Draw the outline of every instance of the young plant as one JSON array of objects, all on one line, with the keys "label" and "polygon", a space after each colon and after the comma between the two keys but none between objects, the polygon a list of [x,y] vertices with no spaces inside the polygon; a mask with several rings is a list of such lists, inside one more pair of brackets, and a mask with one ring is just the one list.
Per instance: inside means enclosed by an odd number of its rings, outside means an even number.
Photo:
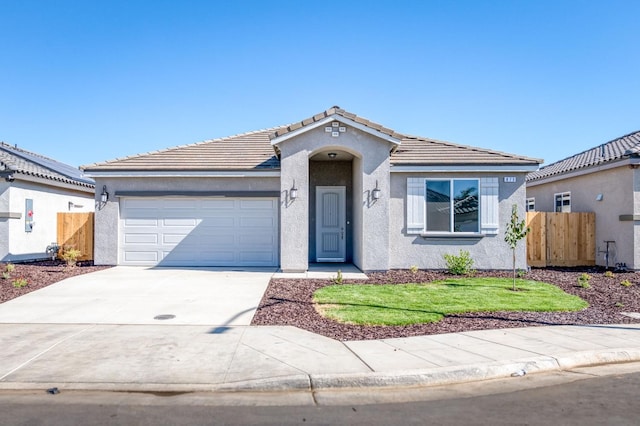
[{"label": "young plant", "polygon": [[15,265],[11,264],[12,263],[7,263],[5,266],[5,272],[7,272],[9,274],[13,273],[15,270]]},{"label": "young plant", "polygon": [[419,269],[418,266],[414,265],[413,264],[410,268],[410,271],[414,274],[416,274],[417,273]]},{"label": "young plant", "polygon": [[608,278],[612,278],[616,276],[615,275],[612,271],[608,270],[604,273],[604,276]]},{"label": "young plant", "polygon": [[62,255],[63,260],[65,261],[68,267],[72,267],[76,265],[77,261],[81,255],[81,251],[76,249],[71,248],[64,251]]},{"label": "young plant", "polygon": [[9,273],[5,271],[6,272],[2,272],[2,278],[6,280],[10,279],[11,276],[10,273]]},{"label": "young plant", "polygon": [[332,282],[335,284],[339,285],[343,284],[343,276],[341,271],[340,268],[337,272],[337,273],[336,277],[332,278]]},{"label": "young plant", "polygon": [[29,284],[28,283],[26,279],[22,278],[18,278],[13,281],[12,284],[15,288],[20,288],[24,287]]},{"label": "young plant", "polygon": [[512,251],[513,284],[513,291],[516,291],[516,248],[518,243],[521,239],[525,238],[529,231],[525,220],[519,220],[518,212],[518,208],[515,203],[512,207],[512,212],[510,221],[507,225],[507,228],[505,234],[505,240],[511,249]]},{"label": "young plant", "polygon": [[622,280],[620,284],[625,287],[629,287],[633,285],[628,279]]},{"label": "young plant", "polygon": [[586,273],[583,273],[577,278],[579,286],[586,289],[590,288],[590,282],[591,276]]},{"label": "young plant", "polygon": [[443,256],[445,261],[447,265],[448,272],[454,275],[467,275],[471,273],[474,262],[470,256],[470,252],[463,250],[459,250],[459,255],[449,254],[444,254]]}]

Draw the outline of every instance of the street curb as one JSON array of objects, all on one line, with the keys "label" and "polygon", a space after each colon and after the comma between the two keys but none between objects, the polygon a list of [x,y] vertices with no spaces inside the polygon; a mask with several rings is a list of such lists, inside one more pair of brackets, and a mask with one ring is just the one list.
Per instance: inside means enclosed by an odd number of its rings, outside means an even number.
[{"label": "street curb", "polygon": [[216,384],[162,383],[113,383],[105,382],[83,383],[63,383],[0,382],[0,390],[44,390],[55,387],[61,390],[90,391],[179,393],[200,392],[290,392],[302,391],[306,392],[348,389],[375,388],[404,388],[448,385],[512,377],[518,377],[530,374],[569,370],[573,368],[632,362],[640,362],[640,348],[621,348],[615,349],[585,351],[507,361],[417,370],[402,370],[390,372],[331,374],[303,374]]}]

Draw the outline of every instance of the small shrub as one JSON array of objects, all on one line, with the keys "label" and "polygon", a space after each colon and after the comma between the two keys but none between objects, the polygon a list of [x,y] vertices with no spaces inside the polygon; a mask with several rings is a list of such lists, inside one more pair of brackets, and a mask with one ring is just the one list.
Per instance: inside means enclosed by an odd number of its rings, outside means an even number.
[{"label": "small shrub", "polygon": [[578,283],[580,287],[587,289],[591,287],[590,282],[591,276],[586,273],[582,273],[578,278]]},{"label": "small shrub", "polygon": [[10,273],[6,272],[2,272],[2,278],[6,280],[10,279]]},{"label": "small shrub", "polygon": [[24,287],[29,284],[28,283],[26,279],[22,278],[18,278],[13,281],[12,284],[15,288],[20,288]]},{"label": "small shrub", "polygon": [[525,269],[518,269],[517,272],[517,276],[518,278],[522,278],[526,276],[527,272]]},{"label": "small shrub", "polygon": [[448,272],[454,275],[467,275],[471,273],[474,262],[470,256],[470,252],[463,250],[459,250],[459,255],[449,254],[444,254],[443,256],[445,261],[447,265]]},{"label": "small shrub", "polygon": [[416,274],[417,273],[419,269],[418,266],[414,265],[413,264],[410,268],[410,271],[414,274]]},{"label": "small shrub", "polygon": [[5,272],[9,273],[10,274],[14,272],[15,270],[15,265],[11,264],[12,263],[7,263],[5,266]]},{"label": "small shrub", "polygon": [[624,304],[620,302],[616,302],[615,305],[615,307],[621,308],[624,307]]},{"label": "small shrub", "polygon": [[63,252],[62,257],[65,262],[66,262],[67,266],[72,267],[76,265],[78,259],[81,255],[81,251],[76,249],[68,249]]},{"label": "small shrub", "polygon": [[608,278],[612,278],[616,276],[615,275],[612,271],[608,270],[604,273],[604,276]]},{"label": "small shrub", "polygon": [[620,284],[625,287],[629,287],[633,285],[628,279],[622,280]]},{"label": "small shrub", "polygon": [[340,268],[337,272],[337,275],[332,280],[333,283],[338,285],[343,284],[343,276],[341,271]]}]

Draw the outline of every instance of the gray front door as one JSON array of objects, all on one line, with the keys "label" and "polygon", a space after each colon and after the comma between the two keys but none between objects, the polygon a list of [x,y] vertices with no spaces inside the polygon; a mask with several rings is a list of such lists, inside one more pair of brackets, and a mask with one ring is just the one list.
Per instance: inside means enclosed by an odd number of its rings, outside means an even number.
[{"label": "gray front door", "polygon": [[318,186],[316,189],[316,252],[317,262],[345,262],[346,258],[346,240],[345,236],[346,218],[346,188],[343,186]]}]

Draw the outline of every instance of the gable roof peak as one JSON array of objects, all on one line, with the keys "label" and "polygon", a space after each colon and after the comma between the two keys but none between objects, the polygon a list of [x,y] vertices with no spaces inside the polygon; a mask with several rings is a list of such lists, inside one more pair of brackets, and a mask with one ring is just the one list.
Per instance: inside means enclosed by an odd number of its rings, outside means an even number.
[{"label": "gable roof peak", "polygon": [[393,130],[343,109],[338,106],[334,106],[324,111],[314,115],[301,121],[295,122],[276,131],[269,136],[272,141],[272,145],[275,145],[281,141],[290,137],[293,135],[306,130],[302,130],[306,128],[313,129],[332,117],[337,116],[341,117],[363,130],[372,133],[376,133],[393,143],[399,144],[403,136]]}]

